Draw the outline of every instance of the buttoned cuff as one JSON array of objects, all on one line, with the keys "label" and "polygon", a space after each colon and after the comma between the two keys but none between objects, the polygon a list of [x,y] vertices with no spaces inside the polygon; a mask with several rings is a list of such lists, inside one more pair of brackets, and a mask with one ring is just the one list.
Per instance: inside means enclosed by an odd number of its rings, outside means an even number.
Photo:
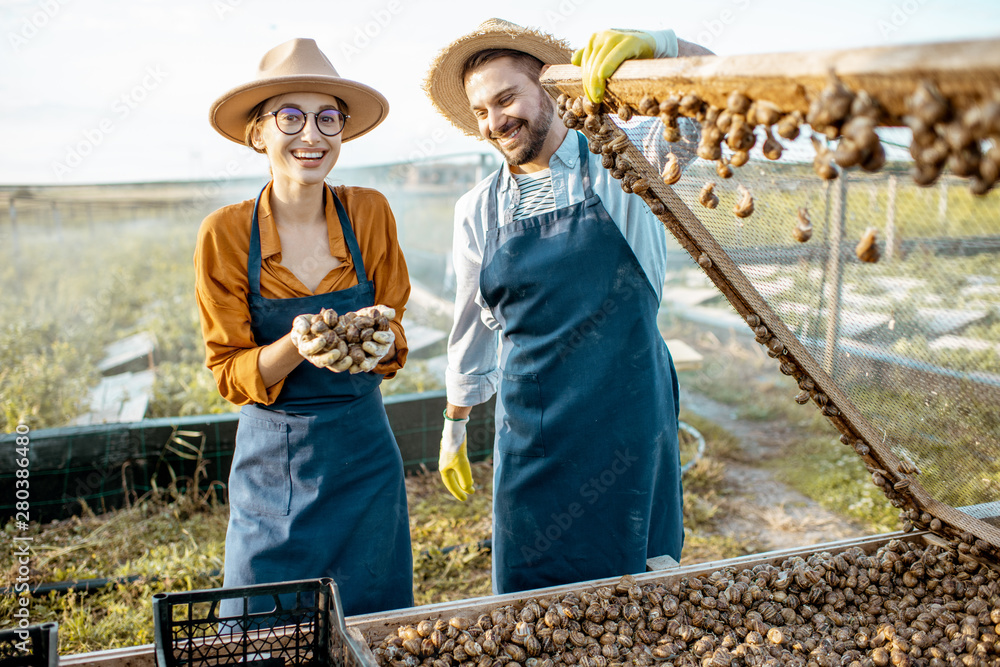
[{"label": "buttoned cuff", "polygon": [[475,406],[486,402],[495,394],[500,375],[499,368],[484,374],[462,374],[447,368],[445,376],[447,399],[448,403],[458,406]]}]

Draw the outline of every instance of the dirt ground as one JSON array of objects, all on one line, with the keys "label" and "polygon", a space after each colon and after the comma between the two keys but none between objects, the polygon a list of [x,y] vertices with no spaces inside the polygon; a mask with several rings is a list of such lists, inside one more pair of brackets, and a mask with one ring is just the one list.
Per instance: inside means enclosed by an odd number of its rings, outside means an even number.
[{"label": "dirt ground", "polygon": [[[736,539],[756,542],[765,551],[805,546],[867,535],[864,528],[824,509],[811,499],[775,480],[770,470],[727,459],[725,476],[729,491],[723,500],[724,506],[716,523],[717,533]],[[683,409],[713,422],[737,438],[748,459],[763,462],[792,453],[799,435],[794,426],[784,421],[753,421],[737,418],[732,407],[686,389],[682,402]]]}]

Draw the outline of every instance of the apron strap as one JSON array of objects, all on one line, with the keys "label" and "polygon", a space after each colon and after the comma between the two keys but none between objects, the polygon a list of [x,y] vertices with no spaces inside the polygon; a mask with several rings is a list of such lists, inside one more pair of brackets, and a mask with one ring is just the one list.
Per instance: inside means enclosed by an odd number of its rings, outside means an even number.
[{"label": "apron strap", "polygon": [[332,188],[328,185],[329,193],[333,198],[337,211],[343,234],[354,264],[358,282],[358,284],[364,284],[368,280],[366,274],[362,256],[359,245],[346,210]]},{"label": "apron strap", "polygon": [[576,131],[578,136],[578,143],[581,167],[581,173],[584,192],[584,199],[589,201],[593,196],[593,192],[589,170],[589,157],[590,153],[587,140],[585,136],[582,132]]},{"label": "apron strap", "polygon": [[[258,195],[254,203],[247,271],[250,293],[256,296],[260,296],[260,281],[262,256],[260,240],[258,209],[265,187]],[[364,284],[368,280],[366,274],[362,256],[359,245],[346,210],[331,187],[327,184],[327,189],[333,198],[343,234],[355,267],[358,284]]]},{"label": "apron strap", "polygon": [[248,257],[248,266],[247,268],[250,294],[260,297],[260,287],[261,265],[262,259],[259,229],[258,210],[259,204],[264,191],[267,186],[265,186],[258,195],[255,201],[253,210],[249,252]]}]

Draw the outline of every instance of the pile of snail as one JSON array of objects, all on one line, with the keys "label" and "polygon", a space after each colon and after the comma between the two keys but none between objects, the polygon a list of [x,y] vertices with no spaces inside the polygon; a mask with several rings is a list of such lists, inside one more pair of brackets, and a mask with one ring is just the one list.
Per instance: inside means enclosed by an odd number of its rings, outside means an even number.
[{"label": "pile of snail", "polygon": [[385,306],[374,306],[339,315],[332,309],[323,309],[318,314],[300,314],[293,320],[292,341],[303,356],[317,367],[328,368],[333,371],[355,373],[372,371],[388,350],[388,346],[394,341],[394,336],[390,330],[389,323],[395,316],[395,310]]},{"label": "pile of snail", "polygon": [[857,546],[836,554],[825,552],[790,557],[777,564],[759,564],[749,568],[726,567],[706,575],[678,576],[640,585],[633,576],[622,577],[616,584],[545,597],[529,598],[495,608],[474,618],[429,619],[398,628],[371,646],[381,667],[553,667],[560,665],[599,667],[790,665],[908,666],[984,665],[1000,663],[1000,574],[953,550],[893,538],[870,555]]},{"label": "pile of snail", "polygon": [[[725,180],[733,175],[732,168],[747,164],[750,150],[758,143],[755,128],[761,125],[765,138],[761,148],[766,159],[779,160],[784,149],[773,133],[789,141],[798,138],[802,124],[810,126],[816,154],[812,168],[822,179],[837,179],[841,169],[857,166],[872,173],[884,167],[887,157],[875,128],[889,120],[888,114],[867,91],[851,92],[831,70],[827,86],[812,99],[806,115],[797,110],[785,112],[767,100],[752,100],[740,91],[730,92],[724,109],[709,104],[693,93],[670,95],[661,100],[649,94],[643,97],[635,110],[625,103],[618,103],[617,115],[627,122],[635,113],[659,117],[664,126],[664,139],[670,143],[680,140],[679,117],[695,119],[702,128],[697,153],[703,159],[717,162],[717,173]],[[1000,179],[1000,92],[961,111],[956,109],[931,81],[922,81],[906,102],[907,114],[901,119],[912,131],[911,153],[915,161],[912,177],[921,186],[932,185],[946,165],[957,176],[970,179],[973,194],[986,194]],[[605,154],[605,167],[612,168],[618,148],[606,149],[611,131],[600,106],[582,97],[570,98],[564,94],[558,98],[559,113],[568,128],[584,127],[598,136],[597,146],[591,145],[592,152]],[[664,180],[668,185],[677,182],[679,171],[664,170]],[[722,153],[723,142],[732,152],[728,158]],[[827,141],[838,142],[832,149]]]}]

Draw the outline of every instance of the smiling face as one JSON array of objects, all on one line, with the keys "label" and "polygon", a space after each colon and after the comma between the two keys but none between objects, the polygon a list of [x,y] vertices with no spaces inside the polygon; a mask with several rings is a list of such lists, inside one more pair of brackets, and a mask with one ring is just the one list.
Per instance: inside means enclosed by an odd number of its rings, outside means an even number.
[{"label": "smiling face", "polygon": [[[265,116],[258,122],[252,138],[254,147],[263,149],[269,158],[272,175],[275,181],[283,181],[289,184],[310,185],[321,184],[335,165],[340,153],[342,134],[327,136],[318,131],[314,114],[308,113],[305,127],[295,135],[287,135],[279,130],[273,116]],[[285,94],[271,98],[263,105],[263,114],[289,107],[296,108],[304,112],[318,112],[327,109],[339,109],[337,98],[326,94],[302,92]]]},{"label": "smiling face", "polygon": [[552,125],[555,118],[555,105],[538,83],[538,79],[525,72],[509,57],[501,57],[483,64],[467,74],[465,78],[465,89],[471,109],[477,120],[480,133],[502,153],[514,171],[534,171],[548,166],[548,159],[558,146],[564,133],[556,131],[561,125]]}]

